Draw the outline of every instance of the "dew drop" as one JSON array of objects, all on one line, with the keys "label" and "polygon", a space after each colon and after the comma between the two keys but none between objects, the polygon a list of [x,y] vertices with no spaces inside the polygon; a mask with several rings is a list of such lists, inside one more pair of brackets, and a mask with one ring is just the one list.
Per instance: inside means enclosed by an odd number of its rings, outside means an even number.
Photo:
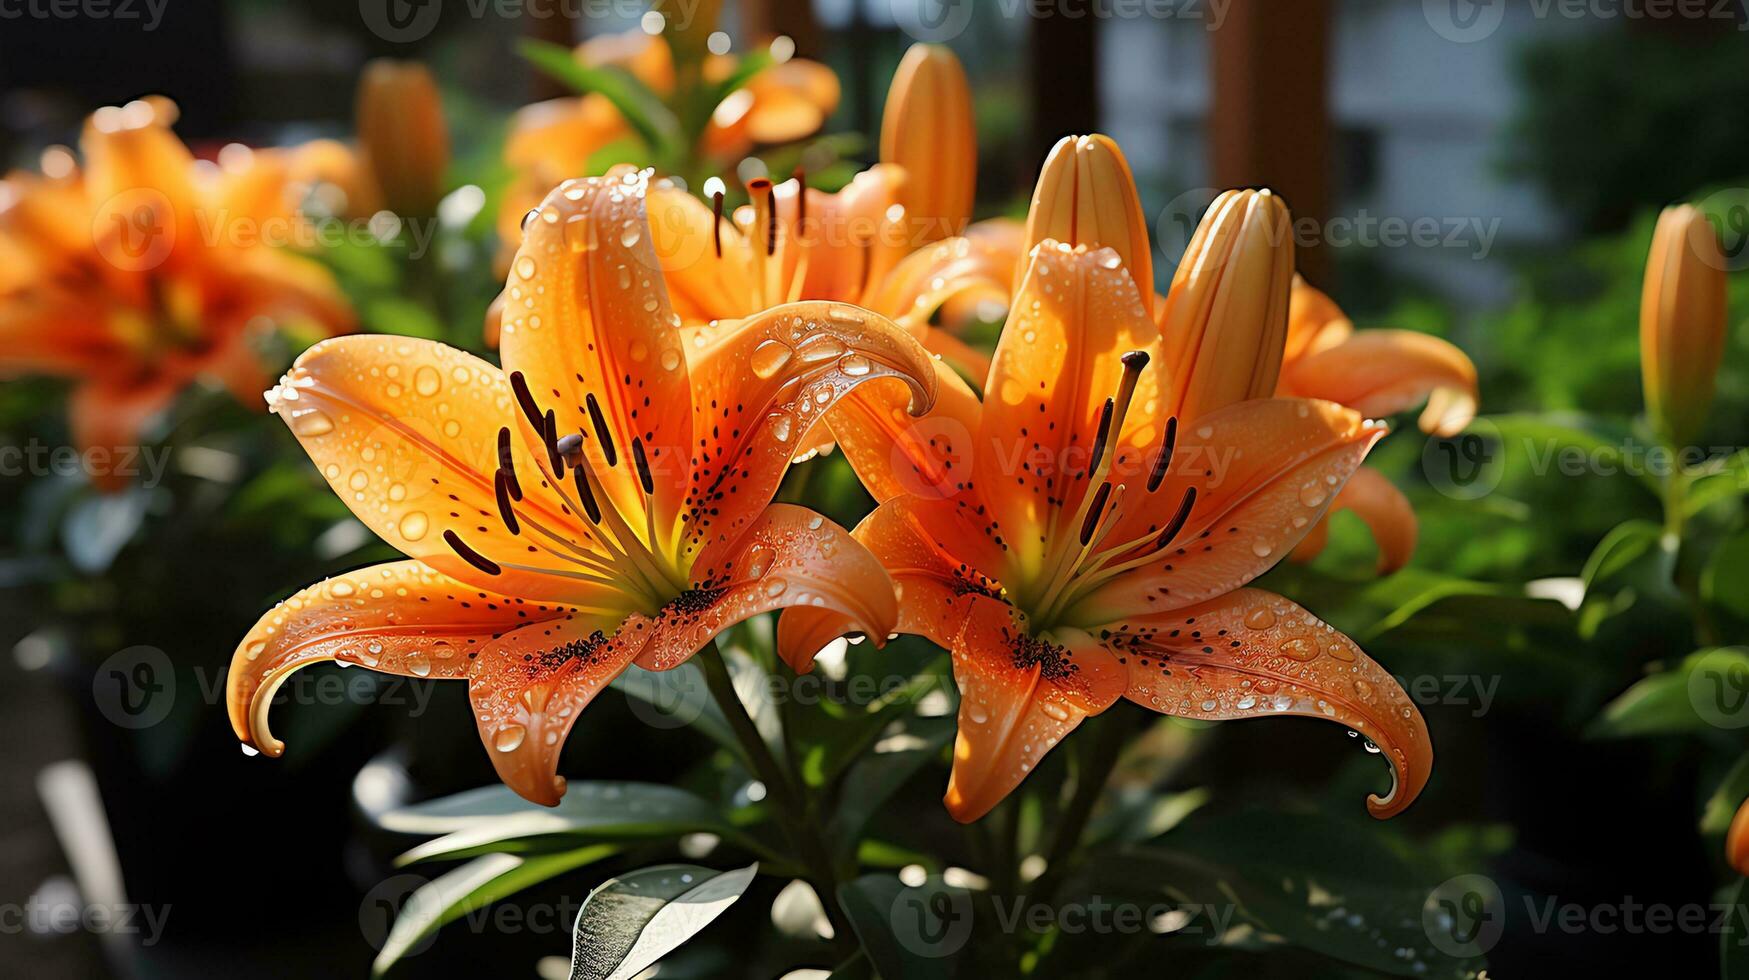
[{"label": "dew drop", "polygon": [[527,732],[524,726],[517,724],[511,724],[500,730],[494,737],[493,744],[497,751],[506,753],[515,751],[524,742]]},{"label": "dew drop", "polygon": [[1257,630],[1267,629],[1273,626],[1277,620],[1276,614],[1270,608],[1260,606],[1250,611],[1246,616],[1244,622],[1247,627]]},{"label": "dew drop", "polygon": [[771,597],[776,597],[781,595],[787,588],[787,582],[780,578],[772,578],[766,583],[765,590],[766,594]]},{"label": "dew drop", "polygon": [[1302,662],[1307,662],[1316,658],[1319,652],[1316,644],[1304,638],[1296,637],[1283,642],[1279,648],[1280,654],[1291,659]]},{"label": "dew drop", "polygon": [[406,668],[417,677],[428,677],[431,672],[431,665],[428,658],[423,654],[415,653],[408,656],[406,660]]},{"label": "dew drop", "polygon": [[1057,703],[1048,701],[1041,705],[1041,710],[1045,715],[1054,720],[1060,722],[1064,722],[1068,720],[1069,714],[1067,710]]},{"label": "dew drop", "polygon": [[796,353],[804,363],[815,363],[837,357],[845,353],[846,346],[836,338],[829,335],[821,335],[802,345]]},{"label": "dew drop", "polygon": [[867,375],[872,368],[870,361],[864,355],[853,353],[844,356],[839,362],[839,366],[843,373],[849,376],[856,377]]},{"label": "dew drop", "polygon": [[967,703],[966,713],[969,720],[975,724],[980,725],[986,724],[989,720],[989,716],[987,711],[982,704],[974,702]]},{"label": "dew drop", "polygon": [[428,529],[428,520],[425,514],[419,511],[410,511],[402,518],[399,524],[399,530],[402,537],[409,541],[417,541],[424,537]]},{"label": "dew drop", "polygon": [[792,351],[788,346],[778,340],[767,340],[756,348],[751,357],[751,366],[755,374],[762,379],[772,377],[791,359]]},{"label": "dew drop", "polygon": [[1313,483],[1302,488],[1299,494],[1299,498],[1302,504],[1308,507],[1316,507],[1322,505],[1327,498],[1323,489]]},{"label": "dew drop", "polygon": [[1258,557],[1267,557],[1272,553],[1274,549],[1272,544],[1262,539],[1258,539],[1253,542],[1252,549],[1254,554]]},{"label": "dew drop", "polygon": [[665,370],[672,371],[677,370],[681,363],[682,358],[680,352],[676,349],[670,348],[662,352],[660,359],[660,363]]},{"label": "dew drop", "polygon": [[517,260],[516,267],[517,274],[524,279],[532,279],[536,272],[536,264],[534,259],[530,256],[524,255]]},{"label": "dew drop", "polygon": [[301,437],[311,437],[323,435],[333,430],[334,426],[329,416],[319,409],[311,409],[291,416],[290,426],[295,434]]},{"label": "dew drop", "polygon": [[435,368],[428,365],[419,368],[415,373],[414,385],[418,394],[427,397],[435,395],[441,387],[441,377]]},{"label": "dew drop", "polygon": [[621,242],[625,247],[630,248],[635,247],[641,239],[641,232],[639,226],[634,222],[630,222],[624,229],[620,237]]}]

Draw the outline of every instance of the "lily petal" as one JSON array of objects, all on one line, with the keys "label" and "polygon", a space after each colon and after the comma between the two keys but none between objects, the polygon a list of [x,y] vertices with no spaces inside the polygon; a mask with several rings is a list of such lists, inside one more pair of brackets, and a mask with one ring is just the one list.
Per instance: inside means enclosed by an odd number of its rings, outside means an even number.
[{"label": "lily petal", "polygon": [[1113,623],[1100,632],[1123,655],[1129,678],[1125,697],[1154,710],[1181,717],[1214,720],[1291,715],[1322,718],[1345,725],[1376,744],[1392,768],[1393,785],[1390,793],[1368,797],[1368,811],[1380,819],[1400,814],[1419,795],[1432,770],[1432,747],[1424,719],[1394,678],[1347,637],[1288,600],[1263,590],[1241,589],[1200,605]]},{"label": "lily petal", "polygon": [[275,693],[293,671],[318,662],[337,661],[404,676],[438,679],[466,679],[480,652],[499,636],[525,625],[561,620],[574,613],[569,607],[537,604],[482,591],[438,573],[418,561],[405,560],[340,574],[296,593],[261,617],[236,648],[227,681],[226,700],[232,726],[240,740],[269,756],[281,756],[286,746],[269,731],[268,712]]},{"label": "lily petal", "polygon": [[[956,504],[901,496],[880,505],[860,523],[851,536],[870,551],[890,575],[899,598],[896,632],[925,636],[939,646],[951,648],[966,613],[960,600],[968,594],[997,595],[1001,587],[959,558],[966,542],[977,539],[978,530],[963,518]],[[830,641],[857,629],[841,612],[809,606],[786,608],[779,622],[777,644],[780,655],[799,673],[810,669],[814,654]]]},{"label": "lily petal", "polygon": [[[532,404],[517,413],[518,427],[537,462],[548,458],[547,436],[530,417],[530,410],[554,412],[556,435],[581,434],[583,452],[621,514],[641,516],[652,506],[658,535],[670,533],[687,489],[685,455],[691,443],[692,399],[686,357],[652,243],[645,207],[647,174],[631,174],[569,181],[552,190],[524,231],[524,241],[512,263],[500,338],[505,374],[524,378]],[[642,445],[653,481],[653,504],[647,505],[633,456],[635,440]],[[647,522],[628,518],[628,523],[639,529]],[[599,433],[597,419],[608,433],[605,441]]]},{"label": "lily petal", "polygon": [[1145,316],[1137,287],[1112,249],[1075,249],[1049,240],[1033,249],[1030,267],[1001,336],[986,387],[974,466],[975,478],[1014,561],[1020,568],[1037,570],[1055,538],[1075,531],[1049,525],[1058,512],[1074,513],[1075,504],[1093,489],[1087,478],[1104,404],[1117,393],[1126,369],[1120,356],[1131,350],[1152,350],[1158,336],[1153,323]]},{"label": "lily petal", "polygon": [[1339,343],[1284,364],[1277,394],[1324,399],[1344,404],[1370,417],[1383,418],[1427,401],[1427,408],[1419,419],[1423,431],[1449,437],[1462,431],[1475,416],[1478,396],[1476,368],[1467,355],[1444,339],[1405,330],[1361,330]]},{"label": "lily petal", "polygon": [[469,693],[479,733],[500,779],[524,798],[544,806],[556,805],[565,791],[565,781],[557,775],[558,758],[571,728],[591,700],[628,667],[649,637],[646,618],[636,614],[622,622],[574,614],[522,627],[487,644],[474,661],[469,678]]},{"label": "lily petal", "polygon": [[953,497],[966,490],[972,473],[971,452],[981,413],[981,403],[950,366],[938,360],[934,362],[936,397],[934,406],[922,419],[911,414],[911,393],[891,384],[868,386],[853,393],[834,406],[826,420],[833,437],[864,486],[879,503],[904,495],[938,498]]},{"label": "lily petal", "polygon": [[894,630],[899,614],[891,580],[878,560],[841,528],[806,508],[779,503],[770,507],[738,538],[717,544],[700,555],[694,567],[694,588],[667,605],[653,621],[637,663],[646,669],[665,670],[678,666],[729,626],[761,613],[798,606],[828,610],[881,645]]},{"label": "lily petal", "polygon": [[1115,655],[1091,637],[1076,630],[1063,630],[1043,639],[1028,635],[1023,615],[1005,602],[984,596],[967,596],[965,623],[952,645],[954,675],[961,697],[952,770],[944,801],[953,818],[963,823],[981,818],[1019,784],[1043,756],[1088,715],[1104,711],[1122,695],[1126,676]]},{"label": "lily petal", "polygon": [[1378,575],[1388,575],[1402,568],[1412,556],[1418,535],[1418,522],[1412,506],[1399,489],[1374,468],[1362,467],[1355,472],[1337,495],[1328,513],[1294,550],[1291,556],[1293,560],[1303,562],[1313,560],[1326,544],[1329,515],[1344,509],[1349,510],[1367,524],[1379,549],[1377,571]]},{"label": "lily petal", "polygon": [[708,348],[695,354],[693,432],[685,516],[685,546],[695,550],[735,537],[761,513],[775,492],[789,461],[812,428],[843,398],[869,381],[904,392],[912,415],[923,415],[934,403],[937,387],[935,362],[916,341],[885,317],[849,305],[809,302],[780,306],[736,323],[720,325]]},{"label": "lily petal", "polygon": [[1082,624],[1110,621],[1205,601],[1250,581],[1285,557],[1322,515],[1385,429],[1333,403],[1288,399],[1241,402],[1204,416],[1199,423],[1180,429],[1172,461],[1158,489],[1148,496],[1164,504],[1128,504],[1112,540],[1149,542],[1169,521],[1170,508],[1187,499],[1193,501],[1185,521],[1168,542],[1147,558],[1093,586],[1077,601],[1072,620]]},{"label": "lily petal", "polygon": [[[511,387],[499,368],[436,342],[397,337],[357,335],[327,340],[306,350],[268,397],[269,408],[284,419],[336,493],[387,543],[449,576],[489,591],[573,602],[592,597],[616,605],[619,592],[599,582],[603,554],[594,531],[541,475],[529,453],[514,439],[500,439],[516,411]],[[506,525],[494,476],[504,465],[504,446],[524,499],[516,503],[517,530]],[[499,571],[490,571],[458,549],[452,539]]]}]

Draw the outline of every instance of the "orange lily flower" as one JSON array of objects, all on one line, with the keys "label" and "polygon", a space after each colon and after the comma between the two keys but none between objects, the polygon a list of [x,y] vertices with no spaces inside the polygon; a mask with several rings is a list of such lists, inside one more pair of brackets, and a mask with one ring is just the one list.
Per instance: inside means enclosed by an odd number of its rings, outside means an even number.
[{"label": "orange lily flower", "polygon": [[1715,232],[1702,212],[1690,204],[1664,209],[1658,220],[1645,270],[1640,321],[1643,389],[1648,412],[1662,435],[1678,446],[1686,446],[1700,435],[1712,403],[1718,369],[1722,359],[1727,320],[1726,263]]},{"label": "orange lily flower", "polygon": [[450,145],[441,98],[434,78],[423,64],[379,59],[366,66],[357,91],[356,122],[363,158],[379,196],[394,213],[410,217],[432,216],[444,191],[444,176],[449,163]]},{"label": "orange lily flower", "polygon": [[[176,110],[168,100],[151,99],[99,110],[90,117],[80,138],[82,165],[63,149],[48,154],[44,175],[16,172],[0,181],[0,251],[10,271],[0,282],[0,373],[51,373],[78,381],[69,405],[74,436],[83,448],[133,445],[146,422],[198,379],[211,378],[251,405],[268,377],[254,350],[274,322],[310,324],[326,334],[350,329],[353,314],[325,270],[264,240],[263,223],[279,215],[277,201],[233,167],[218,172],[198,163],[170,129]],[[125,482],[112,474],[94,477],[102,489],[116,490]]]},{"label": "orange lily flower", "polygon": [[[585,170],[592,156],[612,143],[631,137],[632,129],[605,95],[591,93],[578,97],[564,97],[526,106],[513,117],[505,149],[505,160],[516,173],[500,212],[499,231],[507,253],[519,239],[522,218],[560,180]],[[842,94],[836,75],[821,63],[791,57],[765,69],[716,106],[696,149],[706,159],[725,162],[739,158],[758,144],[777,144],[800,140],[817,131],[836,108]],[[589,39],[575,49],[578,61],[590,67],[614,67],[627,71],[659,96],[669,97],[676,85],[674,54],[668,38],[635,29]],[[739,60],[732,54],[706,56],[701,73],[707,83],[720,82],[732,75]]]},{"label": "orange lily flower", "polygon": [[[1423,432],[1448,437],[1463,431],[1475,416],[1479,398],[1475,365],[1459,348],[1440,338],[1414,331],[1377,329],[1356,332],[1350,320],[1330,298],[1296,276],[1293,282],[1283,358],[1276,394],[1332,400],[1373,417],[1382,417],[1425,404],[1418,421]],[[1364,468],[1343,488],[1331,511],[1347,509],[1366,522],[1379,548],[1378,574],[1389,574],[1404,566],[1412,555],[1418,535],[1418,523],[1407,497],[1379,473]],[[1293,554],[1295,561],[1310,561],[1322,551],[1327,538],[1327,526],[1320,523]]]},{"label": "orange lily flower", "polygon": [[[1388,817],[1408,806],[1428,779],[1433,754],[1424,722],[1402,688],[1350,640],[1287,599],[1243,586],[1288,554],[1317,523],[1385,429],[1348,408],[1318,399],[1271,397],[1285,324],[1292,251],[1285,208],[1269,193],[1236,192],[1212,209],[1170,296],[1152,316],[1123,255],[1136,250],[1140,211],[1126,165],[1110,141],[1072,139],[1060,144],[1035,196],[1027,228],[1099,237],[1097,241],[1037,241],[1011,308],[980,401],[958,378],[944,372],[935,412],[912,424],[874,390],[848,399],[829,418],[830,431],[879,506],[853,533],[885,563],[902,592],[900,631],[922,635],[950,650],[963,700],[946,804],[956,820],[971,821],[989,812],[1071,729],[1125,697],[1159,712],[1210,720],[1293,714],[1331,719],[1367,735],[1392,765],[1393,789],[1368,801],[1374,815]],[[799,671],[846,623],[828,610],[791,610],[780,621],[779,652]]]},{"label": "orange lily flower", "polygon": [[[1395,815],[1412,801],[1427,779],[1432,754],[1424,722],[1395,680],[1344,636],[1285,598],[1243,586],[1283,557],[1317,520],[1384,430],[1338,404],[1302,399],[1247,400],[1219,406],[1186,425],[1170,414],[1162,340],[1117,252],[1046,241],[1039,245],[1001,337],[982,403],[947,377],[934,414],[907,426],[871,398],[848,399],[829,420],[832,433],[880,506],[854,532],[889,568],[902,593],[899,631],[923,635],[951,651],[962,700],[946,806],[961,822],[977,819],[1005,797],[1061,738],[1123,697],[1163,713],[1209,720],[1297,714],[1342,722],[1377,743],[1393,766],[1394,789],[1368,802],[1376,816]],[[780,624],[779,650],[798,670],[846,624],[827,610],[791,610]]]},{"label": "orange lily flower", "polygon": [[627,665],[673,669],[730,625],[759,613],[800,604],[832,611],[880,642],[899,616],[891,581],[878,562],[844,531],[805,508],[770,503],[796,444],[839,399],[869,381],[899,379],[917,413],[932,405],[935,387],[929,355],[896,325],[866,311],[824,303],[787,304],[719,329],[704,347],[686,352],[650,240],[646,172],[565,182],[542,203],[511,266],[501,369],[435,342],[368,336],[333,339],[309,350],[268,397],[334,488],[369,527],[412,559],[345,574],[302,591],[264,616],[237,647],[226,694],[238,737],[271,756],[284,750],[266,726],[272,696],[291,670],[334,659],[402,675],[467,680],[480,734],[501,779],[532,802],[556,804],[565,784],[555,775],[560,747],[582,708]]},{"label": "orange lily flower", "polygon": [[1749,876],[1749,798],[1739,805],[1728,827],[1725,842],[1725,855],[1727,863],[1740,875]]}]

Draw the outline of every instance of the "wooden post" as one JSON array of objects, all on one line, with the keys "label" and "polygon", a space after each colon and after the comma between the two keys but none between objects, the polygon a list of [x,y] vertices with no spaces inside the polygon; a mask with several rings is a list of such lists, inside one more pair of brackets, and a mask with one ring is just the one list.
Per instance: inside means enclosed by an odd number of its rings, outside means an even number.
[{"label": "wooden post", "polygon": [[[1098,31],[1102,21],[1095,16],[1092,0],[1065,0],[1045,7],[1056,12],[1050,17],[1030,17],[1029,43],[1030,114],[1031,126],[1018,176],[1024,190],[1029,192],[1050,149],[1064,135],[1093,133],[1099,130]],[[1067,16],[1068,11],[1080,12],[1080,16]]]},{"label": "wooden post", "polygon": [[[1284,196],[1300,229],[1307,227],[1307,218],[1322,229],[1332,207],[1332,145],[1329,106],[1329,45],[1333,17],[1330,0],[1232,0],[1225,23],[1213,33],[1212,81],[1213,103],[1210,118],[1211,175],[1216,188],[1269,187]],[[1320,234],[1298,235],[1297,267],[1319,286],[1329,287],[1330,257]]]},{"label": "wooden post", "polygon": [[[571,47],[579,43],[575,21],[570,14],[571,4],[554,4],[539,16],[529,13],[523,16],[523,31],[528,38]],[[540,70],[529,67],[529,94],[532,101],[540,101],[575,94],[569,87]]]},{"label": "wooden post", "polygon": [[810,0],[747,0],[741,6],[744,34],[751,43],[759,43],[779,35],[789,36],[796,44],[796,55],[816,59],[821,56],[821,32]]}]

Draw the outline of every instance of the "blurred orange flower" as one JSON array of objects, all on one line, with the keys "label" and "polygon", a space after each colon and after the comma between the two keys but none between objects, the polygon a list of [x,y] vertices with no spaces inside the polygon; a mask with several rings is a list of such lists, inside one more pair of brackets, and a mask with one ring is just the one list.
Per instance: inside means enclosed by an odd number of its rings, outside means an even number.
[{"label": "blurred orange flower", "polygon": [[[1479,398],[1476,368],[1468,356],[1446,340],[1416,331],[1381,329],[1355,331],[1349,319],[1330,298],[1296,276],[1293,282],[1278,394],[1332,400],[1372,417],[1385,417],[1426,402],[1418,421],[1423,432],[1448,437],[1462,432],[1475,416]],[[1379,548],[1378,572],[1386,575],[1404,566],[1412,555],[1418,535],[1418,523],[1410,503],[1401,491],[1375,470],[1363,469],[1342,489],[1331,511],[1347,509],[1367,524]],[[1318,524],[1294,553],[1295,561],[1309,561],[1322,551],[1327,539],[1327,523]]]},{"label": "blurred orange flower", "polygon": [[[151,99],[99,110],[88,120],[80,140],[81,162],[65,149],[49,151],[41,174],[14,172],[0,186],[0,372],[62,375],[77,382],[69,406],[74,437],[82,447],[119,447],[136,443],[143,425],[197,379],[210,378],[253,406],[267,377],[256,348],[276,326],[296,322],[329,335],[352,327],[352,313],[324,269],[272,244],[274,221],[283,217],[282,197],[263,191],[246,150],[226,170],[198,163],[170,129],[176,110],[167,100]],[[105,489],[117,489],[124,481],[112,474],[93,478]]]},{"label": "blurred orange flower", "polygon": [[[592,157],[615,142],[629,138],[634,131],[611,101],[599,92],[576,97],[564,97],[526,106],[513,117],[504,157],[515,174],[500,211],[499,233],[508,253],[519,239],[522,218],[557,182],[588,170]],[[757,145],[792,142],[817,132],[837,106],[841,95],[838,79],[825,65],[805,59],[787,58],[760,71],[714,107],[694,152],[717,167],[728,166]],[[667,37],[636,29],[592,38],[577,47],[574,57],[585,66],[622,68],[660,97],[672,96],[676,83],[675,54]],[[709,54],[701,67],[706,85],[720,84],[734,75],[741,59],[730,54]]]},{"label": "blurred orange flower", "polygon": [[412,559],[352,572],[304,590],[264,616],[236,649],[226,697],[237,736],[272,756],[284,751],[266,725],[273,694],[291,671],[329,659],[409,676],[467,680],[482,741],[503,780],[527,799],[552,805],[564,791],[555,769],[562,742],[584,705],[630,663],[661,671],[678,666],[728,626],[758,613],[798,604],[828,609],[880,642],[899,616],[892,583],[878,562],[844,531],[802,507],[770,503],[797,444],[835,403],[868,381],[887,381],[920,413],[934,402],[932,360],[914,340],[881,316],[820,302],[781,306],[720,329],[702,349],[686,351],[648,232],[646,172],[564,182],[547,197],[512,264],[501,369],[438,343],[361,335],[324,342],[307,352],[268,397],[333,487],[368,526]]}]

